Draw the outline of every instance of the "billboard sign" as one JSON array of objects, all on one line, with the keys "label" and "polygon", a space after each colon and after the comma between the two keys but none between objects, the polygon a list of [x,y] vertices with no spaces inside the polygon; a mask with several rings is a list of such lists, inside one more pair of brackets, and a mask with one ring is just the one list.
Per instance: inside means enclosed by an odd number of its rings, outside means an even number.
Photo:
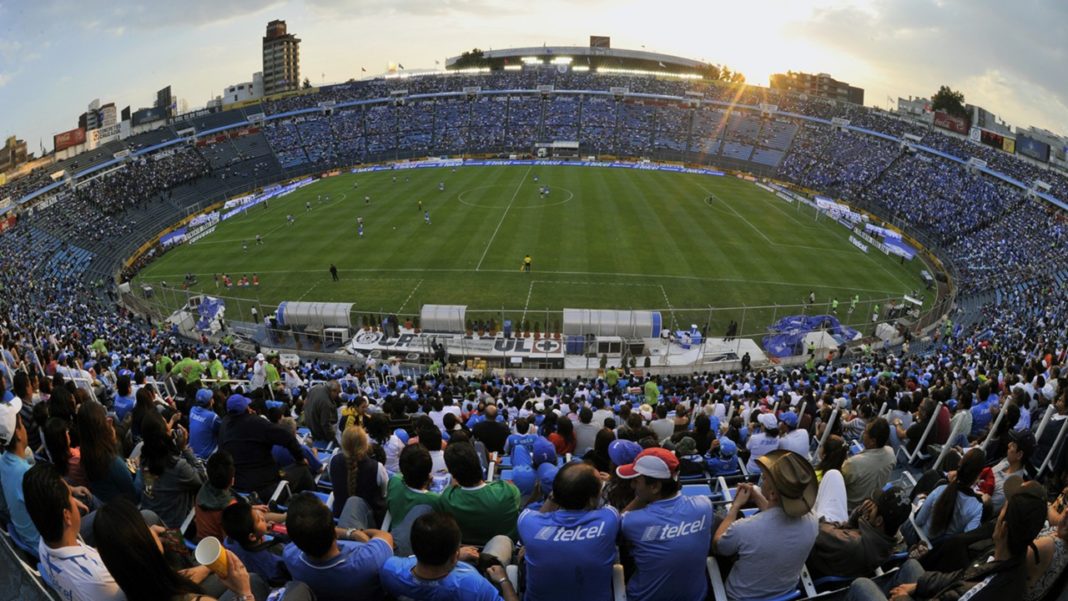
[{"label": "billboard sign", "polygon": [[1003,148],[1004,141],[1004,137],[1000,135],[985,129],[980,129],[980,143],[999,149]]},{"label": "billboard sign", "polygon": [[59,152],[68,148],[85,143],[86,139],[86,133],[84,128],[77,128],[54,135],[53,139],[55,152]]},{"label": "billboard sign", "polygon": [[1050,157],[1050,145],[1025,135],[1018,135],[1016,142],[1016,150],[1019,154],[1044,162],[1048,162]]},{"label": "billboard sign", "polygon": [[952,115],[942,111],[936,111],[934,114],[934,125],[963,135],[968,135],[969,131],[969,123],[967,119]]}]

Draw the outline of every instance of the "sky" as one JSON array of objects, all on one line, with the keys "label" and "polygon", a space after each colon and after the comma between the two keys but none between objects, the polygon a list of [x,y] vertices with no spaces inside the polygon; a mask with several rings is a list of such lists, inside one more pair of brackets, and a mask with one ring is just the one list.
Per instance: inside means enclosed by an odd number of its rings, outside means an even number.
[{"label": "sky", "polygon": [[51,149],[52,135],[76,127],[78,117],[93,99],[135,109],[152,105],[155,91],[169,84],[190,109],[203,106],[227,85],[247,81],[261,68],[261,40],[268,20],[286,19],[289,31],[301,38],[301,72],[315,84],[336,82],[382,72],[394,61],[410,69],[430,67],[468,49],[552,45],[588,45],[589,35],[611,35],[613,47],[654,51],[726,65],[745,74],[749,82],[767,86],[769,74],[788,71],[824,72],[865,89],[865,104],[888,108],[900,96],[930,97],[943,83],[963,92],[967,102],[985,107],[1013,126],[1036,126],[1068,134],[1068,2],[1061,0],[679,0],[539,0],[197,0],[130,2],[119,0],[0,0],[0,136],[16,135],[27,140],[30,150]]}]

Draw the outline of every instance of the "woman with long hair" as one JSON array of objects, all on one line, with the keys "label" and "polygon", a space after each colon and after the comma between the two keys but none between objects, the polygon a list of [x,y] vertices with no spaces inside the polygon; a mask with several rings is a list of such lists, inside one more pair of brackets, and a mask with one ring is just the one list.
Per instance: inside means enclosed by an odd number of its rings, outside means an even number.
[{"label": "woman with long hair", "polygon": [[[206,568],[199,567],[179,572],[170,567],[164,557],[162,544],[155,530],[147,526],[137,508],[126,499],[118,499],[97,510],[93,528],[99,553],[108,571],[129,601],[213,601],[212,597],[204,595],[202,589],[193,579],[206,577]],[[228,575],[220,581],[240,599],[253,599],[252,583],[247,569],[233,553],[224,550],[227,554]]]},{"label": "woman with long hair", "polygon": [[972,530],[979,526],[983,511],[983,504],[980,498],[972,489],[985,465],[985,454],[981,448],[973,448],[964,455],[956,472],[950,472],[947,483],[936,487],[925,500],[916,517],[916,525],[923,530],[932,541]]},{"label": "woman with long hair", "polygon": [[356,426],[350,426],[342,432],[341,452],[334,455],[329,464],[329,469],[334,495],[333,512],[335,517],[339,517],[350,497],[358,497],[365,502],[373,514],[376,521],[380,521],[385,514],[385,501],[382,487],[389,480],[383,465],[373,458],[370,440],[364,429]]},{"label": "woman with long hair", "polygon": [[564,417],[560,417],[557,421],[556,426],[556,430],[548,436],[548,440],[554,444],[558,456],[562,456],[574,452],[576,445],[576,439],[574,433],[574,425],[570,418]]},{"label": "woman with long hair", "polygon": [[203,465],[188,446],[188,433],[181,425],[166,422],[158,412],[152,411],[147,413],[141,427],[143,442],[140,465],[136,481],[141,494],[141,507],[155,512],[168,528],[178,528],[193,506],[196,495],[206,480],[206,472]]},{"label": "woman with long hair", "polygon": [[590,463],[599,471],[605,473],[611,473],[612,468],[608,450],[609,446],[616,438],[614,433],[611,429],[603,428],[596,433],[594,447],[583,456],[583,460]]},{"label": "woman with long hair", "polygon": [[81,455],[80,448],[70,446],[70,424],[62,419],[53,417],[48,419],[43,429],[44,435],[45,447],[52,464],[68,484],[72,486],[88,486],[88,481],[84,470],[81,464]]},{"label": "woman with long hair", "polygon": [[90,491],[102,502],[106,503],[118,497],[123,497],[133,502],[139,502],[139,495],[133,481],[132,473],[119,453],[119,446],[111,419],[107,416],[105,407],[95,402],[84,403],[79,409],[77,416],[78,431],[81,444],[81,463],[85,471]]},{"label": "woman with long hair", "polygon": [[824,475],[833,470],[841,471],[843,465],[848,456],[848,448],[841,436],[835,435],[830,435],[820,450],[819,464],[815,467],[817,475],[821,480]]}]

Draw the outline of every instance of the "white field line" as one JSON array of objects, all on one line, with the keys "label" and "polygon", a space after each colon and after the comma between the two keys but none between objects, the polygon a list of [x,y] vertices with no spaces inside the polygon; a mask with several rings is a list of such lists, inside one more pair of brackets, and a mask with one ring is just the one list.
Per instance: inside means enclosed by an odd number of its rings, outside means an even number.
[{"label": "white field line", "polygon": [[512,196],[487,245],[474,271],[479,271],[482,264],[495,238],[522,186],[525,182],[534,165],[532,163],[528,168]]}]

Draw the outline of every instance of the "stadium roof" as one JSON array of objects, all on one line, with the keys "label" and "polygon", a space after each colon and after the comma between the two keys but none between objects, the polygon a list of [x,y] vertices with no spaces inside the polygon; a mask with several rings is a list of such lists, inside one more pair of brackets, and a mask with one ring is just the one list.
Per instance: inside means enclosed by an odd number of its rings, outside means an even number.
[{"label": "stadium roof", "polygon": [[[530,57],[540,59],[544,63],[550,63],[556,58],[571,57],[574,63],[579,65],[586,63],[592,66],[621,66],[629,68],[653,67],[661,70],[693,72],[708,64],[701,61],[670,55],[640,50],[598,48],[582,46],[542,46],[504,49],[483,51],[484,58],[488,60],[491,68],[497,69],[507,64],[522,65],[522,59]],[[446,68],[454,68],[455,63],[460,60],[462,56],[456,56],[446,59]]]}]

